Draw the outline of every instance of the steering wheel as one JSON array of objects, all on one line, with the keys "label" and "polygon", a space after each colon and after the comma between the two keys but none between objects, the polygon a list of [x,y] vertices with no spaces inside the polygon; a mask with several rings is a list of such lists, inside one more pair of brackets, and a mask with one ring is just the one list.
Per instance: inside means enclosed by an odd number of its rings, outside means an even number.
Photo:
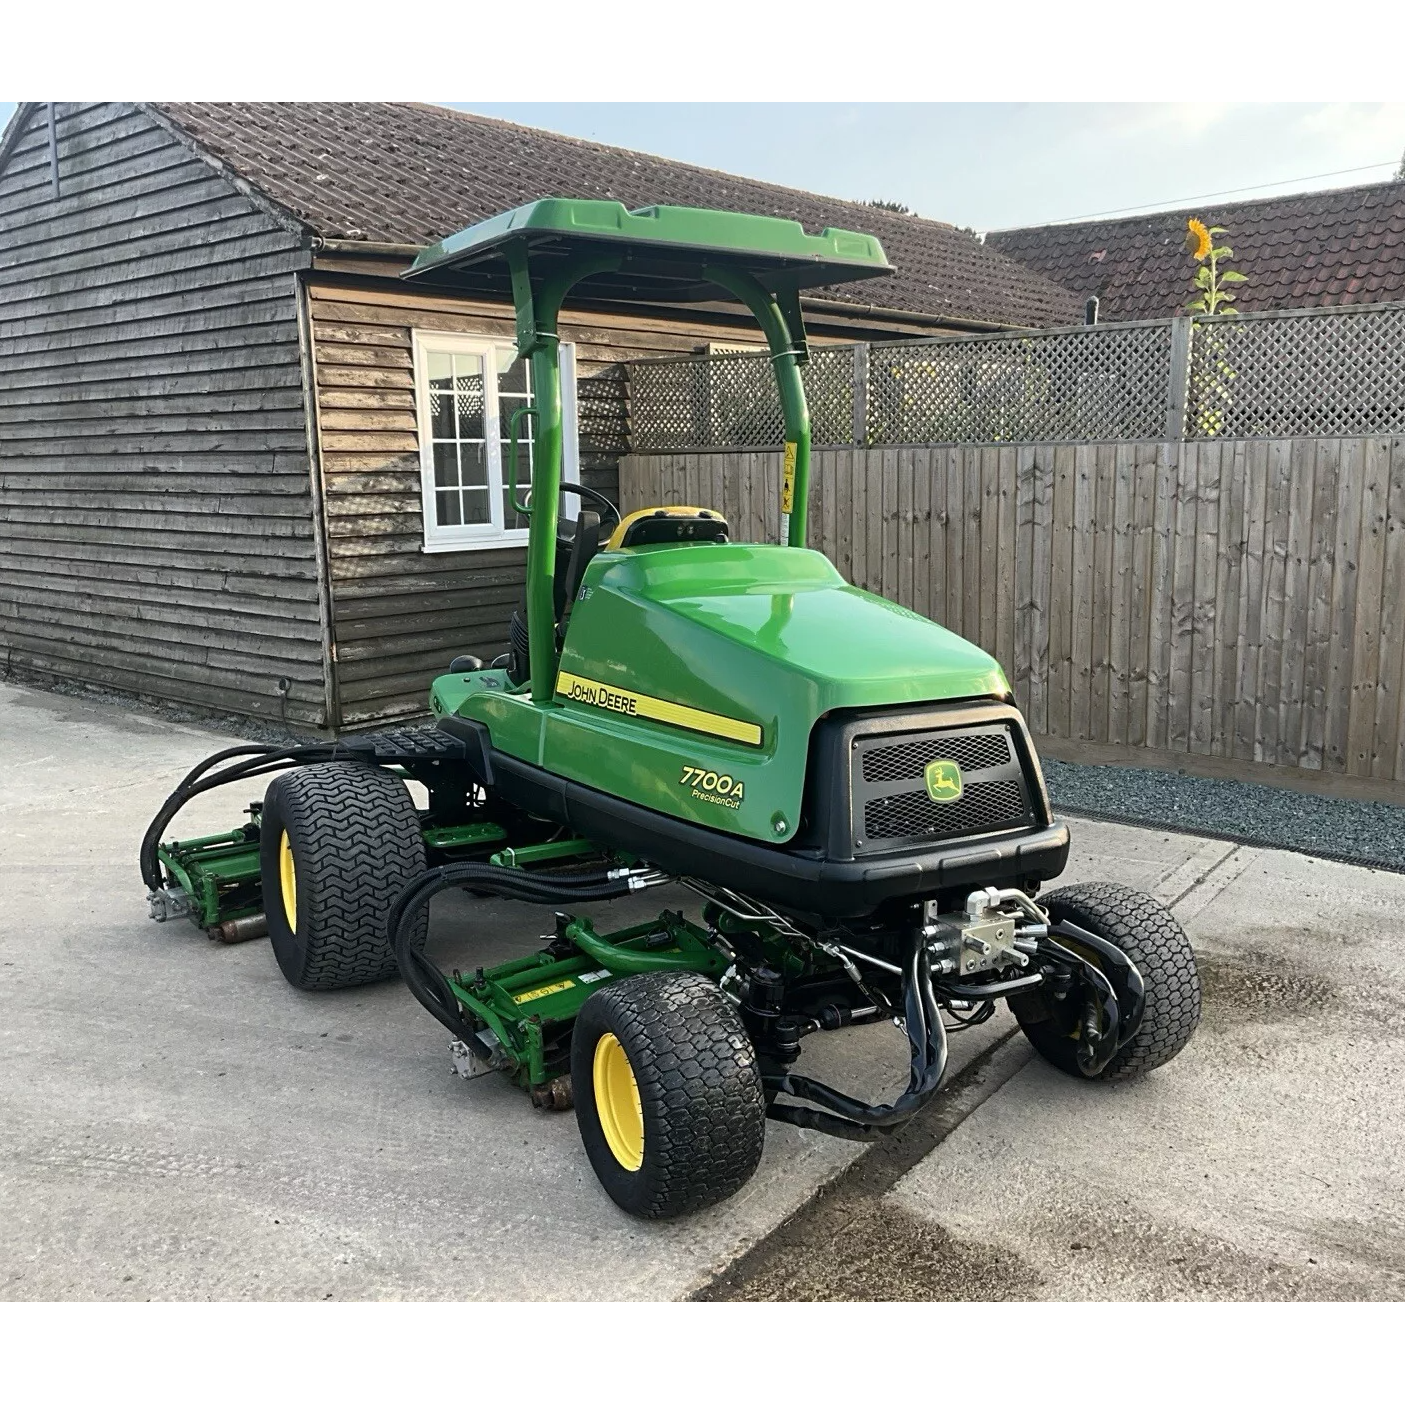
[{"label": "steering wheel", "polygon": [[577,494],[584,500],[588,500],[597,506],[612,519],[614,526],[619,526],[621,519],[621,514],[617,506],[601,493],[593,489],[580,484],[562,482],[559,486],[561,492],[572,492]]}]

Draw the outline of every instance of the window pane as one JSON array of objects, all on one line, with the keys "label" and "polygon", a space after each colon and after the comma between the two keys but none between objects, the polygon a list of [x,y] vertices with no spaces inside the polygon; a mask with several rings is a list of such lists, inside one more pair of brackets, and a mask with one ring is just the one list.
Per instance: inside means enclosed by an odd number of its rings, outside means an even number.
[{"label": "window pane", "polygon": [[529,519],[524,515],[516,514],[513,510],[508,489],[504,487],[503,494],[503,522],[506,530],[525,529],[529,527]]},{"label": "window pane", "polygon": [[431,434],[434,439],[450,439],[454,436],[453,401],[452,395],[431,385],[429,394]]},{"label": "window pane", "polygon": [[461,519],[458,491],[437,491],[436,496],[436,514],[438,526],[444,527],[460,525]]},{"label": "window pane", "polygon": [[466,392],[472,389],[475,385],[481,387],[483,371],[483,357],[476,353],[455,353],[452,359],[454,373],[457,383],[456,388],[461,392]]},{"label": "window pane", "polygon": [[484,435],[484,390],[482,369],[483,363],[481,356],[456,355],[454,359],[456,398],[458,417],[457,436],[461,439],[482,439]]},{"label": "window pane", "polygon": [[490,523],[490,495],[488,489],[463,490],[463,501],[464,519],[466,523],[480,524]]},{"label": "window pane", "polygon": [[460,393],[456,398],[458,417],[457,435],[462,440],[482,440],[485,436],[485,407],[480,383],[477,395]]},{"label": "window pane", "polygon": [[528,387],[528,362],[524,359],[516,357],[515,348],[499,347],[497,351],[498,384],[500,392],[507,394],[524,394]]},{"label": "window pane", "polygon": [[433,446],[433,456],[436,487],[457,487],[459,482],[457,446],[452,442],[444,443],[436,442]]},{"label": "window pane", "polygon": [[[430,375],[430,433],[436,438],[454,438],[454,398],[451,394],[452,378],[445,371],[444,375]],[[435,360],[448,361],[448,357],[436,357],[430,355],[431,365]]]},{"label": "window pane", "polygon": [[455,389],[463,393],[477,392],[482,396],[483,390],[483,359],[481,355],[456,353],[454,357],[454,373]]},{"label": "window pane", "polygon": [[465,487],[487,486],[486,443],[463,443],[460,447],[460,458],[462,482]]}]

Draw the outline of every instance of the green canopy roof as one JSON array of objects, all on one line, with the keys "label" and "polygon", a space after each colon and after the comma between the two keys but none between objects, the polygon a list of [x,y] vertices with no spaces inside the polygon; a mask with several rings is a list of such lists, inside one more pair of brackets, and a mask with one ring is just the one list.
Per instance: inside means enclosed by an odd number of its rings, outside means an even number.
[{"label": "green canopy roof", "polygon": [[550,198],[518,207],[453,235],[421,253],[404,277],[475,292],[511,296],[511,285],[503,250],[512,243],[526,243],[534,275],[549,276],[555,263],[580,254],[616,252],[622,256],[619,271],[593,274],[577,287],[575,296],[594,301],[715,301],[719,289],[704,276],[708,266],[745,270],[771,292],[819,287],[887,274],[893,272],[876,237],[834,228],[809,236],[798,222],[771,217],[676,206],[654,206],[628,212],[620,202]]}]

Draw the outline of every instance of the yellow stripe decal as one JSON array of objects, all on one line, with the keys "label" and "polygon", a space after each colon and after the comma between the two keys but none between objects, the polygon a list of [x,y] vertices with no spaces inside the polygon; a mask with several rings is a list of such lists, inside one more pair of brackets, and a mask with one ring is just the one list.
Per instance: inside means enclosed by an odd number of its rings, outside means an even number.
[{"label": "yellow stripe decal", "polygon": [[561,670],[557,675],[556,692],[569,699],[625,715],[638,716],[694,731],[721,737],[755,746],[762,745],[762,730],[760,726],[628,690],[611,687]]},{"label": "yellow stripe decal", "polygon": [[512,997],[514,1002],[519,1005],[531,1002],[570,988],[575,984],[569,979],[545,986],[536,988]]}]

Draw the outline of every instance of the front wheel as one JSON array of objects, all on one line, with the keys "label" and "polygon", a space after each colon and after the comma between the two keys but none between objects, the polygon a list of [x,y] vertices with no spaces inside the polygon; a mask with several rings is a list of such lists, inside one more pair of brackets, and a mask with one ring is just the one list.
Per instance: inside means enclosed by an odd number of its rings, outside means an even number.
[{"label": "front wheel", "polygon": [[624,1211],[645,1218],[666,1218],[696,1211],[736,1193],[759,1164],[764,1137],[765,1103],[755,1052],[736,1012],[711,981],[693,972],[657,972],[625,978],[593,994],[582,1007],[573,1030],[571,1065],[577,1119],[586,1153],[604,1189]]},{"label": "front wheel", "polygon": [[[1120,948],[1138,969],[1145,984],[1145,1011],[1137,1032],[1094,1077],[1108,1082],[1135,1078],[1168,1062],[1185,1047],[1201,1019],[1201,987],[1195,955],[1185,932],[1170,910],[1147,894],[1112,883],[1087,883],[1056,890],[1041,899],[1053,923],[1068,922]],[[1038,989],[1008,1002],[1023,1031],[1040,1055],[1066,1073],[1085,1078],[1077,1059],[1082,1003],[1068,997],[1061,1001]],[[1097,951],[1080,949],[1080,955],[1102,967]],[[1078,948],[1074,938],[1060,935],[1060,942]]]}]

